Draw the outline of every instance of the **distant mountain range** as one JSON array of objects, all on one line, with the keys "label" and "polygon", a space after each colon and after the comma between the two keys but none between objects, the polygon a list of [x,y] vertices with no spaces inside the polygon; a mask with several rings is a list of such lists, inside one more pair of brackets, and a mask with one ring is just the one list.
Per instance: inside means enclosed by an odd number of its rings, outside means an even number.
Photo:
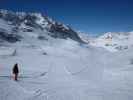
[{"label": "distant mountain range", "polygon": [[110,51],[119,51],[129,49],[132,47],[133,47],[133,32],[116,32],[118,33],[113,32],[109,32],[104,34],[103,35],[96,38],[94,38],[89,41],[92,46],[101,47],[102,47]]},{"label": "distant mountain range", "polygon": [[92,46],[105,48],[106,49],[112,52],[117,51],[125,50],[130,48],[133,47],[133,32],[109,32],[102,35],[98,37],[93,37],[88,34],[82,33],[74,30],[69,26],[62,23],[56,21],[47,16],[40,13],[15,12],[6,10],[0,10],[0,45],[3,45],[3,42],[11,43],[15,43],[19,41],[29,42],[30,43],[35,42],[32,44],[36,43],[36,40],[43,41],[48,41],[52,39],[71,39],[78,42],[79,43],[85,43]]}]

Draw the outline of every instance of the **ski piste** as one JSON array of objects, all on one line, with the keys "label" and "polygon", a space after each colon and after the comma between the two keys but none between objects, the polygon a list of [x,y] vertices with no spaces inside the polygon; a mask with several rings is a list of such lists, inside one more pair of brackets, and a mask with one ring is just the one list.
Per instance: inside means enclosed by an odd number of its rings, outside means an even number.
[{"label": "ski piste", "polygon": [[[56,24],[52,19],[50,25],[47,22],[46,17],[42,17],[41,14],[30,14],[27,16],[36,16],[37,20],[35,27],[31,26],[30,27],[26,24],[22,22],[14,33],[14,30],[16,23],[12,23],[8,22],[8,16],[6,20],[4,15],[5,15],[6,11],[2,11],[3,16],[2,19],[0,16],[0,32],[3,32],[4,35],[0,36],[0,96],[0,100],[132,100],[133,96],[133,77],[133,46],[132,48],[133,40],[133,33],[131,32],[123,33],[108,33],[98,37],[92,37],[84,38],[83,34],[80,34],[80,39],[87,42],[82,44],[75,32],[71,34],[66,34],[64,33],[66,30],[70,32],[69,28],[63,24]],[[18,81],[15,81],[11,78],[13,65],[18,63],[20,71]],[[7,11],[9,15],[18,16],[23,19],[26,13],[19,13],[19,15],[15,13]],[[107,38],[109,34],[111,34],[111,40]],[[38,25],[43,27],[43,30],[38,27]],[[12,34],[12,30],[14,35],[9,35],[9,33]],[[50,28],[51,25],[54,25],[54,27]],[[9,38],[12,40],[7,40]],[[16,20],[12,20],[13,22]]]}]

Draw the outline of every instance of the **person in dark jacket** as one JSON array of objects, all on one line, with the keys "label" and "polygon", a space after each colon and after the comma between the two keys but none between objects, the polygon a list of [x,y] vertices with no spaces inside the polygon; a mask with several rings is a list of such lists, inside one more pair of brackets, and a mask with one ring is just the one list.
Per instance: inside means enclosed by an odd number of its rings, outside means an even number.
[{"label": "person in dark jacket", "polygon": [[15,74],[14,80],[17,81],[18,79],[19,69],[18,68],[18,64],[16,63],[13,68],[13,71],[12,69],[14,76]]}]

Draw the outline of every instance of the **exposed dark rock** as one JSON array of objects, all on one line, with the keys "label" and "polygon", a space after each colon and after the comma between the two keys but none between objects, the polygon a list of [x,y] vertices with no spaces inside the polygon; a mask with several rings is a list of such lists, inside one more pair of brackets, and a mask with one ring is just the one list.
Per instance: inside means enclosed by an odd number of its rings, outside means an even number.
[{"label": "exposed dark rock", "polygon": [[3,31],[0,31],[0,39],[13,43],[19,41],[20,41],[21,37],[15,34],[9,34]]},{"label": "exposed dark rock", "polygon": [[[78,36],[77,32],[76,32],[73,30],[68,26],[67,25],[68,28],[67,29],[62,25],[64,24],[58,24],[57,22],[54,24],[52,24],[50,30],[51,34],[50,35],[55,38],[63,38],[64,39],[69,38],[79,42],[83,42],[79,36]],[[57,34],[52,34],[55,33]]]},{"label": "exposed dark rock", "polygon": [[[41,29],[43,33],[44,30],[49,32],[49,34],[47,34],[54,38],[60,38],[65,39],[69,38],[73,40],[77,41],[81,43],[84,43],[78,35],[79,34],[70,27],[52,20],[47,16],[43,15],[41,15],[44,20],[45,21],[41,23],[37,23],[37,21],[39,18],[38,14],[32,13],[18,13],[20,14],[10,11],[4,10],[0,10],[0,18],[8,22],[10,22],[10,26],[11,24],[14,28],[12,29],[12,33],[16,33],[20,31],[18,30],[23,28],[21,28],[21,24],[24,24],[26,26],[23,32],[33,32],[34,29]],[[4,32],[0,32],[0,37],[3,38],[9,42],[15,42],[20,40],[20,37],[18,35],[14,34],[7,34]],[[38,39],[42,40],[46,38],[39,36]],[[45,25],[47,22],[48,24],[45,27]],[[30,27],[31,29],[28,28]],[[44,34],[46,33],[45,31]]]},{"label": "exposed dark rock", "polygon": [[38,36],[38,39],[41,40],[49,40],[44,36]]},{"label": "exposed dark rock", "polygon": [[45,52],[41,53],[44,55],[47,55],[47,53]]}]

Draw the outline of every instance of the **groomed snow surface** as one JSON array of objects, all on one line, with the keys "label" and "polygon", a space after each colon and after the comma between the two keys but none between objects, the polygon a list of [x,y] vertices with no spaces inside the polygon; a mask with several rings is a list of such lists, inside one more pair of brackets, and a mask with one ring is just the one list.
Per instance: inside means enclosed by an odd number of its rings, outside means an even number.
[{"label": "groomed snow surface", "polygon": [[[57,40],[50,43],[40,44],[29,45],[22,43],[17,43],[7,47],[0,47],[0,100],[132,100],[133,98],[133,53],[133,49],[112,53],[105,50],[101,48],[78,44],[78,43],[71,40],[62,40]],[[12,79],[12,73],[11,75],[12,68],[15,63],[18,63],[20,71],[19,78],[17,82]]]}]

